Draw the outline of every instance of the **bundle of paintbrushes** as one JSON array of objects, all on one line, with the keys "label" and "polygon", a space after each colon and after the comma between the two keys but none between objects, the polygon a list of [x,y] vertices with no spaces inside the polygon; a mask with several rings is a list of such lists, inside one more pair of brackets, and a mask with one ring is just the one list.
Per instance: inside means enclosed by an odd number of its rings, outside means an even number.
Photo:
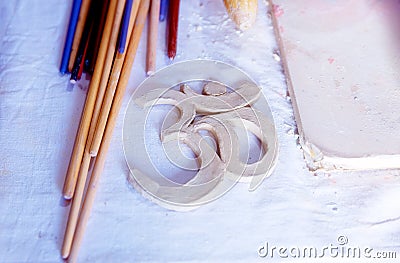
[{"label": "bundle of paintbrushes", "polygon": [[[92,0],[74,0],[63,54],[60,69],[61,74],[71,73],[71,82],[74,83],[82,78],[82,73],[93,74],[100,47],[111,0],[90,1]],[[154,73],[156,66],[156,48],[158,32],[158,22],[168,21],[167,32],[168,57],[171,59],[175,58],[179,10],[180,0],[150,0],[149,29],[148,35],[146,68],[148,74]],[[123,14],[117,28],[113,28],[118,24],[111,20],[113,30],[118,30],[118,34],[116,39],[116,43],[119,53],[124,53],[126,44],[129,40],[127,38],[130,20],[135,19],[134,15],[136,14],[139,3],[139,1],[125,0],[123,8]]]},{"label": "bundle of paintbrushes", "polygon": [[[83,0],[74,0],[60,69],[61,73],[71,72],[71,83],[79,80],[84,72],[91,75],[88,92],[66,177],[63,191],[64,199],[72,199],[72,203],[65,233],[61,256],[72,261],[76,260],[79,247],[94,199],[98,181],[103,168],[107,151],[129,77],[144,26],[149,15],[149,25],[147,57],[147,73],[155,72],[155,64],[158,20],[164,21],[167,15],[167,2],[158,0],[103,0],[97,1]],[[176,42],[179,6],[179,0],[171,0],[169,6],[168,25],[168,57],[173,58],[176,53]],[[94,163],[92,173],[88,176],[90,162]]]}]

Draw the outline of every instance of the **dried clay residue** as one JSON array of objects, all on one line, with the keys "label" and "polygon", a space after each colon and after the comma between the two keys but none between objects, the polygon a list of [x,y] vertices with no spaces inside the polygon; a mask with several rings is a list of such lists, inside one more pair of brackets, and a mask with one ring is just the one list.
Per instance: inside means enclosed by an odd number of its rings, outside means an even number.
[{"label": "dried clay residue", "polygon": [[273,7],[273,12],[275,16],[276,17],[278,18],[284,14],[284,12],[283,8],[278,5],[274,4]]}]

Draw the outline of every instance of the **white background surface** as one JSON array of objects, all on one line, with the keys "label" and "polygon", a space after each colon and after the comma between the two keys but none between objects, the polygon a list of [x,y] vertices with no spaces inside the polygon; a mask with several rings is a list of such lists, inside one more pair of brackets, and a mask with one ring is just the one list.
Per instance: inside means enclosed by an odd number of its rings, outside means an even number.
[{"label": "white background surface", "polygon": [[[277,128],[280,146],[280,154],[276,170],[255,192],[247,192],[247,184],[239,184],[219,200],[188,213],[172,212],[153,204],[134,191],[126,179],[128,172],[122,149],[122,124],[125,107],[134,89],[145,77],[145,41],[141,42],[122,110],[119,117],[96,199],[80,253],[80,262],[188,261],[241,262],[267,261],[271,258],[258,258],[257,248],[265,242],[278,246],[313,246],[319,248],[332,244],[336,245],[338,235],[346,235],[350,246],[370,246],[376,251],[397,251],[400,258],[400,180],[399,171],[316,174],[308,172],[296,142],[295,129],[291,104],[286,95],[286,87],[280,65],[272,57],[276,46],[265,3],[261,1],[256,25],[244,33],[237,31],[225,12],[222,1],[182,1],[177,61],[196,58],[211,58],[230,63],[242,69],[259,83],[270,105]],[[1,1],[0,6],[0,183],[0,262],[61,262],[60,251],[69,207],[61,197],[62,187],[85,97],[86,86],[83,82],[71,89],[68,76],[60,76],[58,70],[72,1]],[[164,40],[165,24],[160,29],[158,68],[167,65]],[[374,262],[390,262],[387,260],[378,260]],[[331,262],[343,262],[336,258]]]}]

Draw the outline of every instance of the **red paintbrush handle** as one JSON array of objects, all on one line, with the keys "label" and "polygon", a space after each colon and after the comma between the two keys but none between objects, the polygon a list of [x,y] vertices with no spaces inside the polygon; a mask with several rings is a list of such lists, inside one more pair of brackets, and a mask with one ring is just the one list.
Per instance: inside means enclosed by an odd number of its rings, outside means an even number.
[{"label": "red paintbrush handle", "polygon": [[171,60],[175,57],[177,48],[177,40],[178,28],[179,12],[180,0],[170,0],[169,7],[168,28],[168,56]]}]

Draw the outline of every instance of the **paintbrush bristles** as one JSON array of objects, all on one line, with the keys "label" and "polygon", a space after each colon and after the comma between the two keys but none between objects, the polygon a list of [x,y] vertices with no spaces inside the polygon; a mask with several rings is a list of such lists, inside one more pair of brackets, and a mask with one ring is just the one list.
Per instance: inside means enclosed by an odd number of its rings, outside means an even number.
[{"label": "paintbrush bristles", "polygon": [[253,25],[256,19],[257,12],[258,2],[257,0],[224,0],[224,3],[229,15],[236,24],[241,30],[243,30],[247,29]]}]

